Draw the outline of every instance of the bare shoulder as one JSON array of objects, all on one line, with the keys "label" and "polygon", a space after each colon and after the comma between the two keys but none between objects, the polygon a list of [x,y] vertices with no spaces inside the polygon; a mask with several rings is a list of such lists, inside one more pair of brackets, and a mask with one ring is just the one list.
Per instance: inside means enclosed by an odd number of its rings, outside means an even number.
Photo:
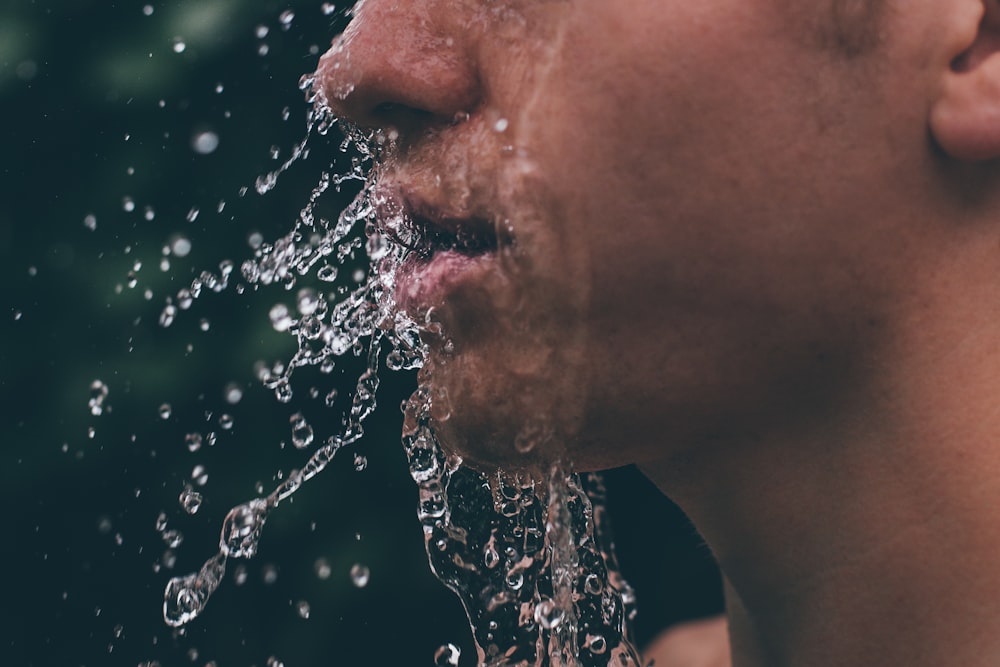
[{"label": "bare shoulder", "polygon": [[654,667],[731,667],[731,662],[727,621],[722,616],[682,624],[664,631],[651,642],[644,653],[644,664],[649,665],[651,660]]}]

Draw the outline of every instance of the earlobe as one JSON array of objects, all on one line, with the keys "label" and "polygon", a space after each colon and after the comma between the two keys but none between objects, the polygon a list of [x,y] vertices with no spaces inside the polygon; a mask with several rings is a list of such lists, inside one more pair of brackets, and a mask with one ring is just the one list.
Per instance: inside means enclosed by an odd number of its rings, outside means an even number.
[{"label": "earlobe", "polygon": [[976,14],[969,13],[957,38],[966,31],[961,50],[954,53],[945,72],[940,92],[932,107],[929,121],[931,134],[942,150],[953,158],[964,161],[983,161],[1000,158],[1000,4],[995,0],[976,1]]}]

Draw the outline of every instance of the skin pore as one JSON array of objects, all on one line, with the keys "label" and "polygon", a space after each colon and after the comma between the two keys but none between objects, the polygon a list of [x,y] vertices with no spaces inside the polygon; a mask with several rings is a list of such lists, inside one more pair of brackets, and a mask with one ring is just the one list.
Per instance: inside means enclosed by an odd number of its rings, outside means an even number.
[{"label": "skin pore", "polygon": [[[435,425],[444,444],[478,465],[530,465],[564,454],[581,470],[635,463],[691,517],[725,572],[732,663],[738,667],[865,665],[995,665],[1000,659],[1000,459],[1000,169],[1000,7],[992,0],[794,3],[777,0],[426,0],[420,3],[366,0],[319,67],[328,100],[337,115],[395,138],[378,177],[387,202],[437,234],[477,239],[427,252],[400,277],[399,302],[417,320],[432,320],[444,335],[431,337],[431,372],[423,379],[451,408]],[[495,230],[493,245],[482,243],[482,229]]]}]

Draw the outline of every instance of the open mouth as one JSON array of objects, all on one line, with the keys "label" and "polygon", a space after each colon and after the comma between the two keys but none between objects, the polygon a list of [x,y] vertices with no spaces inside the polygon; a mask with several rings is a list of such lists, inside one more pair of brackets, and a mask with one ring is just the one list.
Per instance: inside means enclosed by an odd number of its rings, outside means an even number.
[{"label": "open mouth", "polygon": [[428,261],[438,252],[453,251],[463,255],[473,256],[497,251],[501,241],[496,226],[485,219],[473,217],[462,218],[446,216],[426,206],[406,204],[400,215],[395,216],[393,224],[382,224],[382,232],[391,240],[407,249],[417,261]]},{"label": "open mouth", "polygon": [[430,308],[459,307],[463,300],[456,295],[463,289],[484,283],[499,270],[498,256],[501,247],[513,243],[508,233],[501,233],[493,222],[484,216],[445,213],[412,197],[385,198],[378,208],[379,230],[385,236],[406,249],[406,254],[396,273],[396,301],[399,308],[417,318]]}]

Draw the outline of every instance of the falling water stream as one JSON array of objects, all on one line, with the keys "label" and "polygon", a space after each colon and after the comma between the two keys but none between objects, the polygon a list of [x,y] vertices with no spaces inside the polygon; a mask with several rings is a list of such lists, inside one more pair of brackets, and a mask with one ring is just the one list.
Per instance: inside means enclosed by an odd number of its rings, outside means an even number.
[{"label": "falling water stream", "polygon": [[[420,386],[404,405],[403,447],[418,491],[418,514],[431,567],[437,577],[460,598],[470,620],[480,666],[639,666],[639,659],[629,640],[628,625],[634,613],[634,595],[618,571],[605,520],[604,491],[599,475],[575,475],[567,462],[553,466],[547,476],[531,478],[525,473],[484,474],[462,465],[460,458],[444,454],[430,425],[435,402],[426,387]],[[327,467],[338,452],[363,437],[365,420],[375,411],[381,365],[395,371],[421,369],[427,351],[419,336],[421,327],[396,309],[394,301],[395,274],[407,250],[405,242],[376,231],[371,170],[378,160],[378,142],[338,123],[313,89],[314,79],[306,75],[300,84],[312,104],[306,136],[280,168],[257,179],[256,191],[263,195],[275,186],[282,171],[308,152],[308,137],[342,128],[346,136],[341,148],[352,164],[345,174],[323,173],[290,232],[272,242],[261,243],[237,271],[234,262],[221,263],[218,272],[204,271],[165,304],[159,323],[169,327],[196,299],[234,287],[239,292],[272,287],[293,291],[307,275],[332,289],[299,288],[293,309],[279,303],[268,312],[273,328],[296,338],[297,350],[287,362],[260,369],[257,376],[282,404],[291,402],[295,394],[294,373],[305,366],[329,373],[343,355],[362,357],[366,362],[336,433],[321,441],[301,413],[291,417],[292,443],[305,455],[301,467],[288,473],[276,487],[231,509],[223,521],[218,550],[195,572],[169,579],[164,592],[163,617],[174,628],[194,621],[223,581],[229,561],[254,557],[269,513]],[[360,194],[332,222],[315,214],[315,206],[326,191],[348,181],[363,183]],[[368,256],[368,271],[359,286],[345,293],[331,288],[346,260],[359,252]],[[433,656],[437,665],[458,665],[459,650],[446,644]],[[186,486],[180,502],[190,513],[201,501],[200,494]],[[91,395],[91,410],[100,410],[105,394],[95,385]]]}]

